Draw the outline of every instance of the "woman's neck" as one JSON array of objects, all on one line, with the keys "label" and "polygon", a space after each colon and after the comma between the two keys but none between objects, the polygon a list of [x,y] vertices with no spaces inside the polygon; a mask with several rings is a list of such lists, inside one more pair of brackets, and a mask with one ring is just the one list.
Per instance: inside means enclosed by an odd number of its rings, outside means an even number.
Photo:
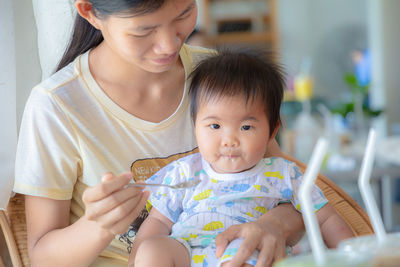
[{"label": "woman's neck", "polygon": [[102,42],[98,47],[92,50],[89,57],[89,65],[92,73],[96,80],[101,80],[109,82],[107,83],[119,84],[123,87],[128,87],[134,84],[136,89],[143,87],[147,88],[151,85],[164,84],[166,80],[171,79],[175,75],[177,70],[183,68],[181,61],[178,59],[176,63],[168,71],[157,73],[150,72],[137,65],[130,62],[115,53]]},{"label": "woman's neck", "polygon": [[126,111],[137,117],[152,122],[159,122],[169,117],[177,108],[182,98],[185,80],[185,72],[181,60],[178,58],[177,62],[167,71],[160,73],[152,73],[142,69],[139,67],[120,58],[114,54],[112,56],[105,48],[99,47],[91,51],[89,57],[89,64],[90,70],[94,78],[103,91],[118,105]]}]

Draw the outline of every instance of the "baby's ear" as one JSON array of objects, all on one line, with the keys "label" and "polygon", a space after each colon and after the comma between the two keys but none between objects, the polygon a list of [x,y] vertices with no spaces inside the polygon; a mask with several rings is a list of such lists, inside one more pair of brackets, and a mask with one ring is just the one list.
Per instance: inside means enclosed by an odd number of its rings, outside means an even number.
[{"label": "baby's ear", "polygon": [[278,121],[275,127],[271,133],[271,130],[270,128],[270,136],[269,140],[271,140],[275,139],[277,133],[279,129],[280,123],[279,121]]}]

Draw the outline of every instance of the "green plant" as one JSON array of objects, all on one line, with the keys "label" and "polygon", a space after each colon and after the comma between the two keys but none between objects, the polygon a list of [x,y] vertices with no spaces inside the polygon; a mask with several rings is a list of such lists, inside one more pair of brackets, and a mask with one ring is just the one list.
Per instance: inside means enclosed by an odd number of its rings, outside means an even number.
[{"label": "green plant", "polygon": [[344,77],[346,84],[350,87],[352,94],[352,100],[349,102],[341,103],[336,107],[332,109],[332,113],[340,114],[342,117],[346,117],[350,112],[355,112],[356,105],[356,101],[361,100],[362,102],[362,107],[363,115],[367,117],[376,117],[380,115],[383,111],[382,109],[372,109],[369,104],[368,97],[369,87],[369,83],[360,86],[360,82],[357,80],[357,76],[353,73],[347,73]]}]

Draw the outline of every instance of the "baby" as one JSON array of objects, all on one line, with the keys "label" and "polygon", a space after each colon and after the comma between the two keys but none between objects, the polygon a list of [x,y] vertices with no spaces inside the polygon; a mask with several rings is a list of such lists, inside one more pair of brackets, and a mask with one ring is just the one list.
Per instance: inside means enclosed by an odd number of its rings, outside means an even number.
[{"label": "baby", "polygon": [[[222,51],[202,61],[190,76],[191,82],[189,92],[191,99],[191,113],[194,123],[199,152],[182,158],[166,166],[147,181],[151,183],[177,184],[185,181],[196,180],[201,182],[194,187],[181,190],[174,190],[160,187],[152,190],[150,201],[153,206],[148,217],[141,226],[135,240],[130,259],[134,266],[223,266],[232,259],[240,246],[242,239],[232,240],[221,258],[216,257],[215,237],[230,226],[253,221],[281,203],[291,202],[296,209],[300,211],[298,193],[302,178],[302,174],[294,163],[278,157],[264,158],[269,143],[274,139],[280,124],[280,106],[282,101],[284,86],[284,78],[279,66],[272,62],[268,56],[257,50],[239,50],[237,51]],[[326,244],[334,247],[342,239],[351,236],[351,231],[347,225],[336,213],[318,187],[314,186],[312,198]],[[257,263],[258,250],[247,260],[245,266],[253,266]]]}]

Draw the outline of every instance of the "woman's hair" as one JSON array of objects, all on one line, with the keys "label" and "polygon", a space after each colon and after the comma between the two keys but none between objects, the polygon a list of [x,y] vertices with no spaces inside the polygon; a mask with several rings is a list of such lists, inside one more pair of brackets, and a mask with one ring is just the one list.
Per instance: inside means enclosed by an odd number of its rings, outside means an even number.
[{"label": "woman's hair", "polygon": [[[56,69],[56,72],[73,61],[76,57],[97,46],[103,41],[102,33],[91,25],[87,20],[83,18],[78,14],[76,14],[72,35],[67,48]],[[130,17],[150,13],[157,10],[164,4],[166,0],[88,0],[92,5],[93,11],[95,16],[101,19],[104,19],[111,15],[114,15],[122,17]]]},{"label": "woman's hair", "polygon": [[199,105],[212,101],[218,101],[219,98],[237,96],[243,96],[247,104],[251,104],[255,101],[261,101],[264,107],[265,113],[268,119],[271,132],[277,125],[280,120],[280,108],[283,97],[285,82],[283,68],[277,64],[271,54],[259,49],[245,49],[241,48],[236,50],[228,49],[221,50],[201,61],[190,75],[191,82],[189,90],[189,94],[191,98],[191,115],[195,124]]}]

